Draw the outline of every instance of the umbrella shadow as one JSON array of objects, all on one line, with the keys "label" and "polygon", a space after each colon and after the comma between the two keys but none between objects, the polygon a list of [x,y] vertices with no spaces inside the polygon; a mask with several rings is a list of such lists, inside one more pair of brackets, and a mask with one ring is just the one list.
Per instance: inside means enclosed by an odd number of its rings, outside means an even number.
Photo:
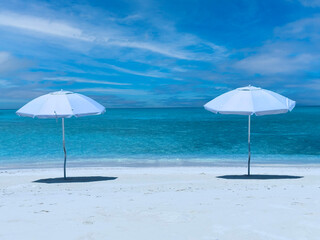
[{"label": "umbrella shadow", "polygon": [[66,179],[62,178],[51,178],[41,179],[33,181],[33,182],[38,183],[45,183],[49,184],[58,183],[84,183],[91,182],[108,181],[117,179],[117,177],[112,177],[94,176],[85,176],[83,177],[67,177]]},{"label": "umbrella shadow", "polygon": [[264,180],[281,179],[298,179],[303,178],[303,176],[287,175],[224,175],[222,176],[217,176],[217,178],[227,179],[236,180]]}]

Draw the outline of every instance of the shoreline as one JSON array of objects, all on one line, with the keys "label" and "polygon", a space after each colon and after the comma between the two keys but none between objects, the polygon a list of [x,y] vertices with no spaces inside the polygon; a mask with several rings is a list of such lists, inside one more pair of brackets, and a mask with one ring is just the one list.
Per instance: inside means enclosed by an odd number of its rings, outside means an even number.
[{"label": "shoreline", "polygon": [[[67,169],[97,168],[147,168],[211,168],[247,168],[247,162],[243,161],[243,162],[238,161],[230,162],[223,162],[201,163],[189,162],[185,162],[171,163],[132,163],[115,163],[89,162],[85,163],[81,162],[71,162],[67,163]],[[9,164],[0,165],[0,171],[11,170],[17,170],[40,169],[59,169],[63,167],[63,162],[59,163],[61,164],[56,163],[52,164],[48,163],[30,164]],[[251,163],[251,168],[259,167],[262,168],[274,167],[275,168],[320,168],[320,162],[318,163]]]}]

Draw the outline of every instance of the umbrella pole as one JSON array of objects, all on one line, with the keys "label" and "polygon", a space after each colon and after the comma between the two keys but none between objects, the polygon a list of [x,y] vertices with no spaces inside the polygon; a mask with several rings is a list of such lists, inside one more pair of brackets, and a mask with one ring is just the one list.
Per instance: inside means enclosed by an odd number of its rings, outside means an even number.
[{"label": "umbrella pole", "polygon": [[66,157],[67,159],[65,144],[65,137],[64,122],[64,118],[62,118],[62,126],[63,138],[63,142],[64,158],[64,179],[66,179]]},{"label": "umbrella pole", "polygon": [[250,125],[251,115],[249,115],[248,118],[248,176],[250,176],[250,160],[251,156],[250,145],[250,130],[251,126]]}]

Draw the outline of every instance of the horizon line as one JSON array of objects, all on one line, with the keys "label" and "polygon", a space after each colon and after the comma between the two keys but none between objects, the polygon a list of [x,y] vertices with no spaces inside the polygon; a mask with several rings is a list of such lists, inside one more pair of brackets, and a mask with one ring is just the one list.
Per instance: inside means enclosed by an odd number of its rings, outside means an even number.
[{"label": "horizon line", "polygon": [[[171,106],[167,107],[106,107],[106,109],[165,109],[182,108],[205,108],[202,106],[194,106],[196,107],[189,106],[183,107],[185,106],[176,106],[170,107]],[[320,105],[298,105],[295,107],[320,107]],[[19,108],[0,108],[0,110],[17,110],[21,108]]]}]

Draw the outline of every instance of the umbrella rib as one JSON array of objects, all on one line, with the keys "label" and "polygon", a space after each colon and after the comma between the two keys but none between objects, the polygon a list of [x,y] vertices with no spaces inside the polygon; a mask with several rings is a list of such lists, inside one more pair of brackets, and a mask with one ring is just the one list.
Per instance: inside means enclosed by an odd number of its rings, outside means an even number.
[{"label": "umbrella rib", "polygon": [[[269,94],[284,106],[284,109],[289,109],[289,107],[287,103],[289,100],[290,99],[286,98],[286,103],[285,104],[281,102],[279,98],[273,95],[275,93],[271,94]],[[268,90],[266,90],[269,92],[272,92]],[[276,92],[275,94],[277,94]]]},{"label": "umbrella rib", "polygon": [[[235,95],[232,96],[226,101],[224,103],[220,105],[220,109],[223,109],[225,105],[232,101],[233,98],[237,96]],[[217,112],[220,113],[224,111],[218,110]],[[234,89],[233,91],[235,91]]]},{"label": "umbrella rib", "polygon": [[33,118],[38,117],[41,115],[39,114],[43,109],[45,105],[49,100],[49,99],[48,95],[47,97],[43,103],[42,104],[37,113],[33,114]]},{"label": "umbrella rib", "polygon": [[72,114],[71,115],[71,116],[75,116],[74,111],[67,96],[69,96],[67,94],[63,96],[66,98],[66,102],[67,102],[70,108]]},{"label": "umbrella rib", "polygon": [[289,108],[288,104],[286,104],[287,103],[289,99],[287,97],[286,99],[286,103],[284,104],[280,99],[272,94],[270,93],[274,93],[268,90],[262,90],[265,92],[281,105],[284,107],[281,109],[276,109],[279,110],[289,110]]},{"label": "umbrella rib", "polygon": [[[84,99],[92,106],[96,109],[99,110],[97,106],[96,107],[92,101],[91,103],[92,99],[89,98],[84,95],[78,94],[77,94],[78,96]],[[94,112],[98,115],[104,112],[105,110],[104,108],[104,111],[99,112],[99,111]],[[75,114],[75,116],[78,115],[82,115],[80,114]]]}]

